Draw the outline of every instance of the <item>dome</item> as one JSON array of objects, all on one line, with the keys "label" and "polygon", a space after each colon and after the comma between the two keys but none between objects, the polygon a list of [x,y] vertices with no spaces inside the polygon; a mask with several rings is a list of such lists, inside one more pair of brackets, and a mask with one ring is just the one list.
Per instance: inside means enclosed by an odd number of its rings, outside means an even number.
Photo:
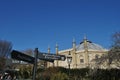
[{"label": "dome", "polygon": [[[93,43],[90,41],[86,40],[86,46],[88,50],[92,50],[99,51],[105,50],[103,47],[97,44]],[[80,43],[80,44],[76,46],[76,50],[78,50],[76,51],[85,50],[85,40]]]}]

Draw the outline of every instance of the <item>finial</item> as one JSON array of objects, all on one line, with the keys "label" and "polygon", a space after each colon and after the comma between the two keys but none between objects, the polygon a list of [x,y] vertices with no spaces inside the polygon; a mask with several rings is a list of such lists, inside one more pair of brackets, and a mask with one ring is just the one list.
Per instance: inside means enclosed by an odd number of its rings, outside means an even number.
[{"label": "finial", "polygon": [[48,49],[50,49],[50,45],[48,45]]},{"label": "finial", "polygon": [[48,44],[48,54],[50,54],[50,46]]},{"label": "finial", "polygon": [[58,44],[56,42],[56,48],[58,48]]},{"label": "finial", "polygon": [[75,43],[75,38],[73,36],[73,43]]},{"label": "finial", "polygon": [[58,44],[56,42],[56,55],[58,55]]},{"label": "finial", "polygon": [[72,46],[74,50],[76,46],[75,38],[73,38]]},{"label": "finial", "polygon": [[84,34],[84,40],[87,40],[86,34]]}]

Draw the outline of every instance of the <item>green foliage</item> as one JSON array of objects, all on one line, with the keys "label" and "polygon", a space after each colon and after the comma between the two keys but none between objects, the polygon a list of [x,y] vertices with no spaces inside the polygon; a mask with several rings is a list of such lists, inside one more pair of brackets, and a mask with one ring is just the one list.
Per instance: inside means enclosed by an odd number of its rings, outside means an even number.
[{"label": "green foliage", "polygon": [[[69,74],[69,69],[68,69],[61,67],[49,67],[51,68],[47,68],[46,70],[41,70],[41,72],[37,72],[37,80],[69,80],[67,79],[71,80],[78,80],[76,79],[80,80],[86,78],[86,74],[88,73],[89,69],[88,68],[80,69],[70,69],[70,75]],[[70,79],[68,78],[70,77]]]},{"label": "green foliage", "polygon": [[119,74],[120,76],[120,70],[118,69],[105,69],[107,70],[103,69],[98,69],[95,71],[93,70],[94,73],[91,75],[89,77],[90,80],[120,80]]},{"label": "green foliage", "polygon": [[23,75],[24,79],[27,79],[31,76],[29,76],[29,72],[25,70],[24,72],[23,70]]},{"label": "green foliage", "polygon": [[32,78],[31,74],[32,76],[32,66],[30,65],[28,66],[24,65],[20,67],[19,76],[19,78],[26,79]]},{"label": "green foliage", "polygon": [[[69,73],[69,69],[60,67],[50,67],[52,68],[43,69],[39,68],[38,70],[37,68],[36,80],[69,80],[67,79],[72,80],[120,80],[120,76],[119,78],[120,73],[120,69],[91,69],[87,68],[79,69],[70,69],[70,76]],[[31,78],[30,70],[31,71],[28,67],[24,67],[20,70],[22,77],[22,78],[26,79]]]},{"label": "green foliage", "polygon": [[[55,80],[53,79],[58,80],[62,80],[60,79],[65,80],[67,76],[66,72],[65,74],[66,69],[61,67],[51,67],[49,68],[45,69],[47,70],[42,69],[38,69],[37,72],[37,80]],[[55,78],[57,77],[61,77],[62,75],[62,78],[58,79]]]},{"label": "green foliage", "polygon": [[84,77],[85,79],[87,75],[89,71],[89,69],[87,68],[83,68],[81,69],[71,69],[70,72],[70,76],[73,76],[71,77],[72,79],[70,80],[77,80],[75,79],[82,80]]},{"label": "green foliage", "polygon": [[59,72],[55,74],[51,77],[51,79],[49,80],[67,80],[68,79],[68,75],[64,73]]},{"label": "green foliage", "polygon": [[[59,67],[55,67],[53,68],[49,68],[44,71],[41,73],[41,77],[42,79],[40,80],[68,80],[68,79],[70,76],[70,79],[69,80],[120,80],[119,76],[120,74],[120,70],[118,69],[105,69],[107,70],[103,69],[90,69],[86,68],[80,69],[70,69],[70,75],[69,77],[69,73],[68,75],[69,70],[68,72],[69,69]],[[41,78],[37,79],[39,80]]]}]

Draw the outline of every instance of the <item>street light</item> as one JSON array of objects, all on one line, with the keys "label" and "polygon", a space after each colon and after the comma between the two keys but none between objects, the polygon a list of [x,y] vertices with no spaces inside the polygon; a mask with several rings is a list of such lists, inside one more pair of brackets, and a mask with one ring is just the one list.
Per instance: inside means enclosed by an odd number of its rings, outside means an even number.
[{"label": "street light", "polygon": [[72,57],[70,56],[68,56],[67,59],[68,65],[70,69],[70,65],[72,61]]},{"label": "street light", "polygon": [[70,75],[70,65],[72,61],[72,57],[70,56],[68,56],[67,59],[67,61],[69,69],[69,77]]}]

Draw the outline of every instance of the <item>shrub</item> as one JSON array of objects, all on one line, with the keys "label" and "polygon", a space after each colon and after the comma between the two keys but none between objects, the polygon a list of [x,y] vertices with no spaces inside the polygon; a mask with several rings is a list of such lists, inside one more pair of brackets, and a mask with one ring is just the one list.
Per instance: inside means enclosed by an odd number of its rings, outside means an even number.
[{"label": "shrub", "polygon": [[67,80],[68,78],[67,74],[59,72],[55,74],[51,77],[51,79],[49,80]]}]

